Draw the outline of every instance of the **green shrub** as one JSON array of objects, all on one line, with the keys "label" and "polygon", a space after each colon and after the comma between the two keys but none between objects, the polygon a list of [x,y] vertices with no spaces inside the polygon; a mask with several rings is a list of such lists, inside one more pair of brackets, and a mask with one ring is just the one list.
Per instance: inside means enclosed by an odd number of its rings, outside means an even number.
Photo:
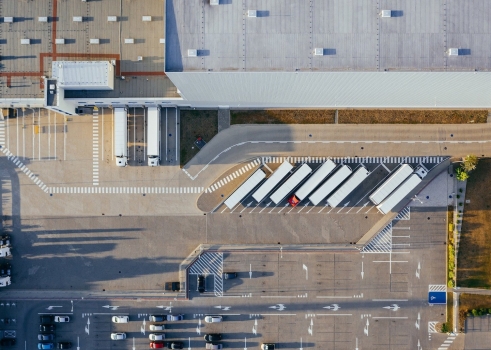
[{"label": "green shrub", "polygon": [[450,328],[448,324],[449,323],[443,323],[441,328],[441,332],[443,333],[447,333],[450,332]]},{"label": "green shrub", "polygon": [[472,309],[471,312],[473,316],[478,316],[479,314],[478,310],[474,309]]},{"label": "green shrub", "polygon": [[459,190],[460,193],[463,193],[463,189],[461,187]]},{"label": "green shrub", "polygon": [[455,287],[455,284],[454,280],[449,280],[447,284],[447,286],[451,288]]}]

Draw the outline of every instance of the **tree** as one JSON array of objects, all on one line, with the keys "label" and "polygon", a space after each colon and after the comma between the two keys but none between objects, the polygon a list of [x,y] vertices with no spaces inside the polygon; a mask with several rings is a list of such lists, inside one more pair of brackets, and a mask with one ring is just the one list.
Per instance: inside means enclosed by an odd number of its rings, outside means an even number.
[{"label": "tree", "polygon": [[476,169],[477,163],[478,165],[478,160],[477,156],[471,154],[464,157],[463,158],[462,168],[467,172],[469,172]]},{"label": "tree", "polygon": [[461,181],[465,181],[469,178],[469,174],[461,167],[458,167],[456,170],[457,180]]}]

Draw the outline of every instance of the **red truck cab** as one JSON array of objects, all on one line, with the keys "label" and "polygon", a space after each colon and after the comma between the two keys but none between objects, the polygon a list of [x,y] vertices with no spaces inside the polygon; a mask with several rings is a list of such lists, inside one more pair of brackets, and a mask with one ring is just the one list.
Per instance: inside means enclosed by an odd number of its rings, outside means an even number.
[{"label": "red truck cab", "polygon": [[292,207],[296,207],[300,202],[300,200],[294,195],[292,195],[292,196],[288,198],[288,202]]}]

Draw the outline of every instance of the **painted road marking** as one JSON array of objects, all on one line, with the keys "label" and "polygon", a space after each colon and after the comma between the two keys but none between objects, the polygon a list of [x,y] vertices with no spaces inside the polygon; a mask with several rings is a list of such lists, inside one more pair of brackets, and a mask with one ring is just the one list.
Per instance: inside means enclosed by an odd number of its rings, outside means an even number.
[{"label": "painted road marking", "polygon": [[189,274],[204,275],[214,275],[214,292],[215,296],[219,297],[223,297],[223,253],[212,253],[208,252],[206,253],[202,253],[198,259],[192,265],[189,270]]},{"label": "painted road marking", "polygon": [[213,184],[205,190],[205,193],[210,193],[214,191],[220,187],[226,184],[232,180],[232,178],[236,179],[235,178],[242,175],[251,170],[255,169],[258,165],[262,164],[261,163],[258,157],[251,162],[246,164],[239,169],[234,172],[235,173],[230,174],[226,177],[218,180]]},{"label": "painted road marking", "polygon": [[98,187],[99,183],[99,153],[98,155],[99,149],[99,127],[98,108],[94,108],[93,113],[93,185]]}]

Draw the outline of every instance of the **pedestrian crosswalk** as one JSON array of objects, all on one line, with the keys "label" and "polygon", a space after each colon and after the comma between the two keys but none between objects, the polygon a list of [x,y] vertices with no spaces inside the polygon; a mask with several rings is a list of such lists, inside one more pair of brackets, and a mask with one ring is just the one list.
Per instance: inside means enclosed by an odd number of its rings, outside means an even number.
[{"label": "pedestrian crosswalk", "polygon": [[49,193],[58,194],[195,194],[202,193],[205,189],[202,187],[102,187],[96,186],[98,187],[49,187]]},{"label": "pedestrian crosswalk", "polygon": [[7,156],[8,161],[9,160],[13,163],[21,170],[38,186],[45,192],[48,193],[49,191],[48,186],[43,183],[45,182],[42,181],[32,172],[20,161],[18,157],[14,155],[6,148],[1,147],[1,151]]},{"label": "pedestrian crosswalk", "polygon": [[5,122],[1,109],[0,110],[0,147],[5,147]]},{"label": "pedestrian crosswalk", "polygon": [[398,164],[405,163],[416,164],[425,163],[438,164],[449,157],[437,156],[417,156],[415,157],[262,157],[263,163],[281,163],[287,160],[293,163],[324,163],[327,159],[331,159],[334,163],[354,163],[375,164],[379,163]]},{"label": "pedestrian crosswalk", "polygon": [[398,215],[392,220],[395,221],[406,220],[410,220],[410,206],[406,207],[398,213]]},{"label": "pedestrian crosswalk", "polygon": [[440,346],[438,349],[439,350],[448,350],[448,349],[452,344],[456,338],[458,334],[456,333],[457,334],[452,334],[446,338],[446,340]]},{"label": "pedestrian crosswalk", "polygon": [[93,185],[98,187],[99,183],[99,125],[98,108],[96,107],[93,111]]},{"label": "pedestrian crosswalk", "polygon": [[254,169],[261,163],[259,159],[256,159],[251,162],[250,162],[243,166],[239,169],[226,177],[221,179],[213,184],[208,188],[205,191],[205,193],[210,193],[214,191],[223,186],[229,182],[242,175]]}]

